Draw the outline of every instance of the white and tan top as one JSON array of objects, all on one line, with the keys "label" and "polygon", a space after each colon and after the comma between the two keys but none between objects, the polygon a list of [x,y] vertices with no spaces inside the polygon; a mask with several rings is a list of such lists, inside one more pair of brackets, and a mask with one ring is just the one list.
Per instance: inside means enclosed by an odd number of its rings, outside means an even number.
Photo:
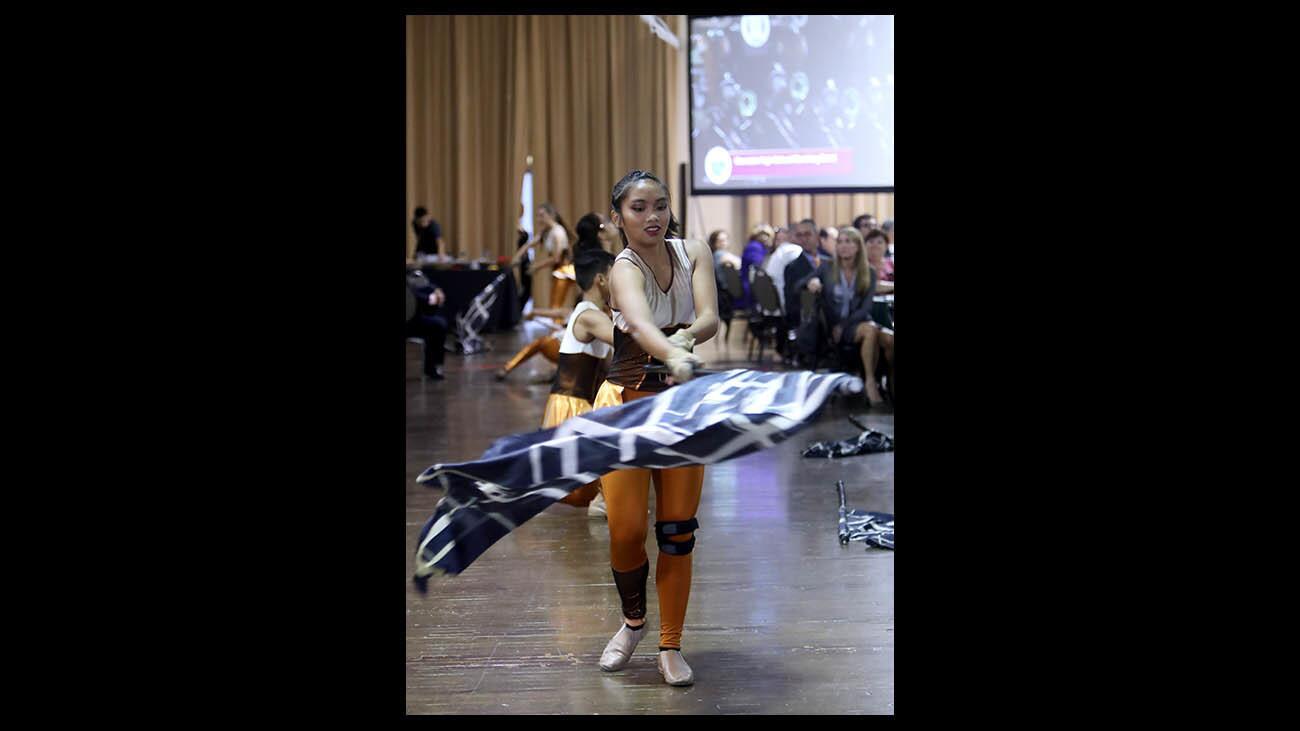
[{"label": "white and tan top", "polygon": [[554,255],[562,247],[568,247],[567,233],[563,227],[559,225],[550,227],[543,237],[543,247],[547,255]]},{"label": "white and tan top", "polygon": [[[645,294],[655,326],[665,328],[673,325],[694,323],[695,318],[691,264],[682,239],[666,239],[672,262],[672,280],[666,292],[660,288],[651,267],[630,247],[626,248],[617,256],[615,260],[626,259],[639,267],[645,280]],[[616,301],[611,301],[614,325],[622,332],[627,332],[628,328]]]},{"label": "white and tan top", "polygon": [[595,338],[589,343],[583,343],[576,338],[573,332],[576,321],[583,312],[590,310],[599,311],[600,307],[587,300],[579,302],[569,320],[562,341],[559,353],[564,354],[585,354],[601,360],[607,358],[614,348],[610,345]]}]

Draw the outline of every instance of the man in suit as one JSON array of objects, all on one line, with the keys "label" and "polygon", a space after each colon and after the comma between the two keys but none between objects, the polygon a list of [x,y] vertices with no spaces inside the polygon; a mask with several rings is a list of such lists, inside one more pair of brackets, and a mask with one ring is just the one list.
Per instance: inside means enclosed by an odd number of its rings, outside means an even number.
[{"label": "man in suit", "polygon": [[406,337],[419,337],[425,341],[423,367],[425,377],[434,380],[443,380],[444,347],[448,326],[442,307],[446,298],[443,290],[430,282],[418,268],[407,273],[407,285],[416,305],[415,314],[408,319],[405,326]]},{"label": "man in suit", "polygon": [[[796,284],[816,271],[820,263],[818,244],[818,230],[814,220],[808,217],[797,224],[795,232],[795,240],[802,249],[802,255],[786,264],[783,275],[784,279],[785,306],[788,326],[791,332],[797,332],[801,321],[801,290]],[[799,355],[806,360],[812,354],[800,352]]]}]

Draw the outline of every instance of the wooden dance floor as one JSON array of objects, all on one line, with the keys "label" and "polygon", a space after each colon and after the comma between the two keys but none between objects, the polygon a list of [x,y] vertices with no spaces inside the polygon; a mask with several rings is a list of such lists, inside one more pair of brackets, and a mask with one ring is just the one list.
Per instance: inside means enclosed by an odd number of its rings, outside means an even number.
[{"label": "wooden dance floor", "polygon": [[[850,412],[869,426],[893,436],[893,413],[866,412],[861,401],[834,398],[816,423],[777,447],[706,468],[693,568],[694,579],[683,636],[683,654],[695,672],[696,684],[682,689],[666,685],[655,669],[659,615],[652,569],[657,553],[653,530],[648,531],[647,552],[651,559],[647,620],[650,628],[627,669],[605,674],[596,666],[602,649],[621,622],[620,602],[610,573],[607,524],[577,509],[557,504],[500,541],[458,577],[435,577],[423,597],[407,582],[406,707],[409,714],[893,714],[894,685],[894,552],[838,542],[836,479],[845,480],[850,508],[894,513],[893,452],[836,460],[803,459],[799,453],[813,440],[854,438],[859,431],[845,418]],[[406,378],[407,562],[412,565],[418,532],[443,492],[416,484],[415,477],[430,464],[475,459],[497,436],[539,429],[550,385],[529,383],[555,368],[539,355],[498,383],[492,373],[523,344],[517,332],[487,335],[494,350],[474,356],[447,355],[445,382],[421,381],[418,346],[408,345]],[[735,321],[726,349],[711,341],[696,349],[711,367],[746,366],[741,322]],[[780,369],[769,352],[765,369]]]}]

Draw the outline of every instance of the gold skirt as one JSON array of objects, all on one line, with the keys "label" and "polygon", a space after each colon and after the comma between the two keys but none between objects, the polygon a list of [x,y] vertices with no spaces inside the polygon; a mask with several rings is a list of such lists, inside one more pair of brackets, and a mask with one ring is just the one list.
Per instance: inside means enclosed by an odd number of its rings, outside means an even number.
[{"label": "gold skirt", "polygon": [[584,399],[567,395],[553,393],[549,395],[545,408],[542,429],[548,429],[558,426],[569,419],[593,411],[593,405]]},{"label": "gold skirt", "polygon": [[624,387],[612,383],[608,381],[604,381],[599,388],[595,399],[592,408],[597,409],[613,406],[621,405],[624,403],[623,396]]},{"label": "gold skirt", "polygon": [[[555,427],[573,417],[593,411],[593,405],[582,398],[560,394],[550,394],[546,404],[542,428],[547,429]],[[576,507],[585,507],[595,499],[600,487],[599,479],[572,491],[570,495],[559,502]]]},{"label": "gold skirt", "polygon": [[592,408],[597,409],[624,404],[636,400],[657,396],[661,392],[633,390],[607,381],[603,382],[598,391]]}]

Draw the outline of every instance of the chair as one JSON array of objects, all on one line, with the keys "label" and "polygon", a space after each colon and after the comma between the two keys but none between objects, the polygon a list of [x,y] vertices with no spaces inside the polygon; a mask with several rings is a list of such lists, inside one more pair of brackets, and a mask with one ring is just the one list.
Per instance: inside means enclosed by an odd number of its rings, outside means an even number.
[{"label": "chair", "polygon": [[[417,311],[417,304],[416,299],[411,289],[413,281],[418,282],[424,279],[424,274],[417,269],[413,272],[408,274],[408,282],[406,288],[406,321],[410,321],[415,315]],[[419,350],[419,356],[423,356],[423,349],[425,345],[424,339],[417,337],[406,337],[406,344],[415,344]]]},{"label": "chair", "polygon": [[409,359],[410,351],[410,346],[415,345],[415,357],[418,362],[422,362],[424,355],[424,350],[426,346],[426,342],[423,338],[417,337],[407,337],[406,342],[408,357]]},{"label": "chair", "polygon": [[[744,292],[739,273],[733,266],[719,266],[717,273],[723,283],[727,295],[733,303],[740,300],[743,296]],[[724,344],[728,337],[732,318],[737,314],[733,310],[723,321],[725,326],[724,335]]]},{"label": "chair", "polygon": [[753,360],[753,346],[756,341],[759,348],[758,360],[761,361],[768,341],[776,348],[777,338],[784,335],[784,315],[779,295],[770,276],[762,268],[754,268],[751,289],[754,296],[754,304],[749,316],[750,332],[754,337],[747,351],[749,360]]}]

